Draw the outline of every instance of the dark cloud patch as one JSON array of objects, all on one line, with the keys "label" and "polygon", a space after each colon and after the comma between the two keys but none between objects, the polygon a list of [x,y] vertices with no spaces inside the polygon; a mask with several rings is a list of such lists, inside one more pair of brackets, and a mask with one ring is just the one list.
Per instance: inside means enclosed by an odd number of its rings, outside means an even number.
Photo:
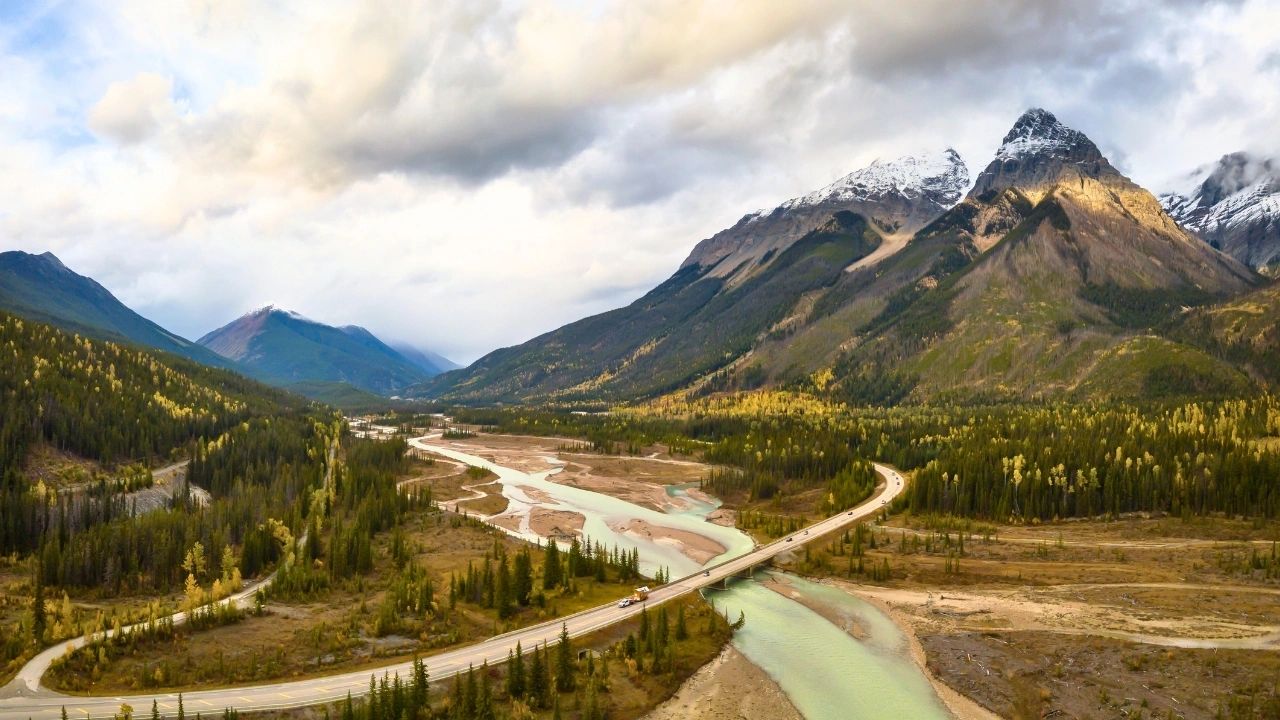
[{"label": "dark cloud patch", "polygon": [[525,112],[512,108],[481,117],[468,127],[418,128],[397,132],[373,131],[347,140],[333,149],[335,157],[351,172],[362,174],[394,170],[448,177],[469,184],[480,184],[513,171],[537,169],[561,165],[595,142],[599,132],[597,122],[586,113],[575,115],[535,111]]},{"label": "dark cloud patch", "polygon": [[580,163],[565,170],[563,190],[571,202],[603,202],[611,206],[623,208],[660,202],[702,180],[745,172],[748,166],[759,159],[759,148],[753,146],[749,138],[708,137],[668,127],[658,132],[637,128],[611,143],[611,147],[584,157]]}]

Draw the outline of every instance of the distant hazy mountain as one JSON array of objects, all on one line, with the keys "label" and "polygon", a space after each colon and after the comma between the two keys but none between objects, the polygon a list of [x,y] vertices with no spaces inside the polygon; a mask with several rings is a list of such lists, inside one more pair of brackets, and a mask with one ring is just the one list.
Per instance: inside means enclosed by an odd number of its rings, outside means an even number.
[{"label": "distant hazy mountain", "polygon": [[678,390],[701,392],[766,385],[801,387],[858,404],[971,397],[1113,396],[1189,392],[1238,392],[1251,382],[1240,366],[1174,336],[1191,333],[1171,326],[1187,308],[1204,307],[1251,292],[1262,281],[1250,269],[1191,235],[1168,215],[1154,196],[1115,170],[1090,139],[1039,108],[1019,117],[967,196],[968,175],[955,153],[871,165],[818,192],[745,217],[731,228],[700,243],[674,276],[628,307],[576,322],[515,347],[495,351],[464,370],[447,373],[419,388],[426,395],[460,401],[531,400],[627,400]]},{"label": "distant hazy mountain", "polygon": [[452,370],[462,367],[445,357],[429,350],[420,349],[405,343],[392,343],[391,347],[428,375],[433,376]]},{"label": "distant hazy mountain", "polygon": [[317,383],[346,383],[358,389],[383,395],[391,395],[410,385],[427,379],[429,375],[408,358],[382,342],[365,329],[357,326],[333,327],[306,318],[298,314],[268,306],[247,314],[201,338],[200,344],[224,357],[234,361],[249,374],[266,382],[283,386],[318,387]]},{"label": "distant hazy mountain", "polygon": [[1280,160],[1243,152],[1224,155],[1218,162],[1201,167],[1184,177],[1179,188],[1161,194],[1160,200],[1171,216],[1214,246],[1254,269],[1273,272],[1280,270]]},{"label": "distant hazy mountain", "polygon": [[155,324],[125,306],[96,281],[71,271],[51,252],[35,255],[19,251],[0,252],[0,308],[21,316],[99,338],[133,343],[177,354],[211,366],[230,367],[234,364],[224,358]]}]

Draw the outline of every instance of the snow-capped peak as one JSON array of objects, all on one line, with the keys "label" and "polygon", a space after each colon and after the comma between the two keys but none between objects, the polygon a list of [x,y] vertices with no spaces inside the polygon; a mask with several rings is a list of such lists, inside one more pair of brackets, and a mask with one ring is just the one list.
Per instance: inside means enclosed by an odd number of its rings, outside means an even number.
[{"label": "snow-capped peak", "polygon": [[1019,159],[1029,155],[1048,154],[1058,154],[1058,150],[1066,150],[1093,145],[1086,135],[1061,123],[1052,113],[1040,108],[1032,108],[1022,114],[1004,138],[1001,146],[995,155],[997,159]]},{"label": "snow-capped peak", "polygon": [[1182,177],[1172,189],[1160,194],[1161,201],[1172,216],[1194,229],[1203,230],[1210,227],[1236,224],[1253,219],[1260,213],[1275,214],[1280,206],[1280,161],[1241,152],[1224,155],[1218,162],[1203,166]]},{"label": "snow-capped peak", "polygon": [[1175,181],[1172,188],[1158,197],[1168,213],[1177,221],[1243,262],[1257,268],[1274,266],[1280,258],[1280,159],[1242,152],[1224,155],[1219,161],[1200,167]]},{"label": "snow-capped peak", "polygon": [[787,209],[833,202],[846,202],[858,200],[875,200],[896,194],[909,198],[927,196],[942,206],[949,207],[959,201],[969,184],[968,168],[955,150],[948,148],[941,152],[905,156],[891,161],[876,160],[866,167],[856,171],[815,192],[786,202],[780,207]]}]

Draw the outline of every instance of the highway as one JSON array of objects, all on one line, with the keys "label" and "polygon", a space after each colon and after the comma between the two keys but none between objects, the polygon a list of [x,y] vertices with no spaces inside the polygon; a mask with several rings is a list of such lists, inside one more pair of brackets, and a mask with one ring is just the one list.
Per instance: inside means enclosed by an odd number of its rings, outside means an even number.
[{"label": "highway", "polygon": [[[855,507],[750,552],[654,589],[647,602],[622,609],[613,603],[585,610],[569,616],[497,636],[484,641],[423,658],[433,680],[445,679],[472,666],[501,664],[518,642],[526,649],[557,641],[563,622],[572,638],[586,635],[638,614],[644,606],[652,607],[713,585],[765,563],[777,555],[796,549],[822,536],[875,516],[889,502],[904,490],[904,480],[896,470],[880,464],[874,466],[885,482],[872,497]],[[335,701],[367,692],[371,675],[398,674],[407,678],[411,673],[411,662],[400,663],[312,679],[183,693],[184,710],[190,716],[198,712],[206,716],[232,706],[241,711],[259,711],[306,706]],[[145,694],[124,696],[64,696],[42,689],[26,696],[0,699],[0,720],[59,718],[63,706],[71,718],[108,718],[127,702],[139,716],[149,713],[154,699],[163,717],[176,717],[178,698],[176,693]]]}]

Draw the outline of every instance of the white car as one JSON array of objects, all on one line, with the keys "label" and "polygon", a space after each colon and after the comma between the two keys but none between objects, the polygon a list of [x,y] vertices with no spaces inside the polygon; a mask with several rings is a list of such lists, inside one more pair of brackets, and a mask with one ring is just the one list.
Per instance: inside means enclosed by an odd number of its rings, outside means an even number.
[{"label": "white car", "polygon": [[633,604],[633,599],[628,597],[629,598],[625,598],[618,603],[618,608],[626,608]]}]

